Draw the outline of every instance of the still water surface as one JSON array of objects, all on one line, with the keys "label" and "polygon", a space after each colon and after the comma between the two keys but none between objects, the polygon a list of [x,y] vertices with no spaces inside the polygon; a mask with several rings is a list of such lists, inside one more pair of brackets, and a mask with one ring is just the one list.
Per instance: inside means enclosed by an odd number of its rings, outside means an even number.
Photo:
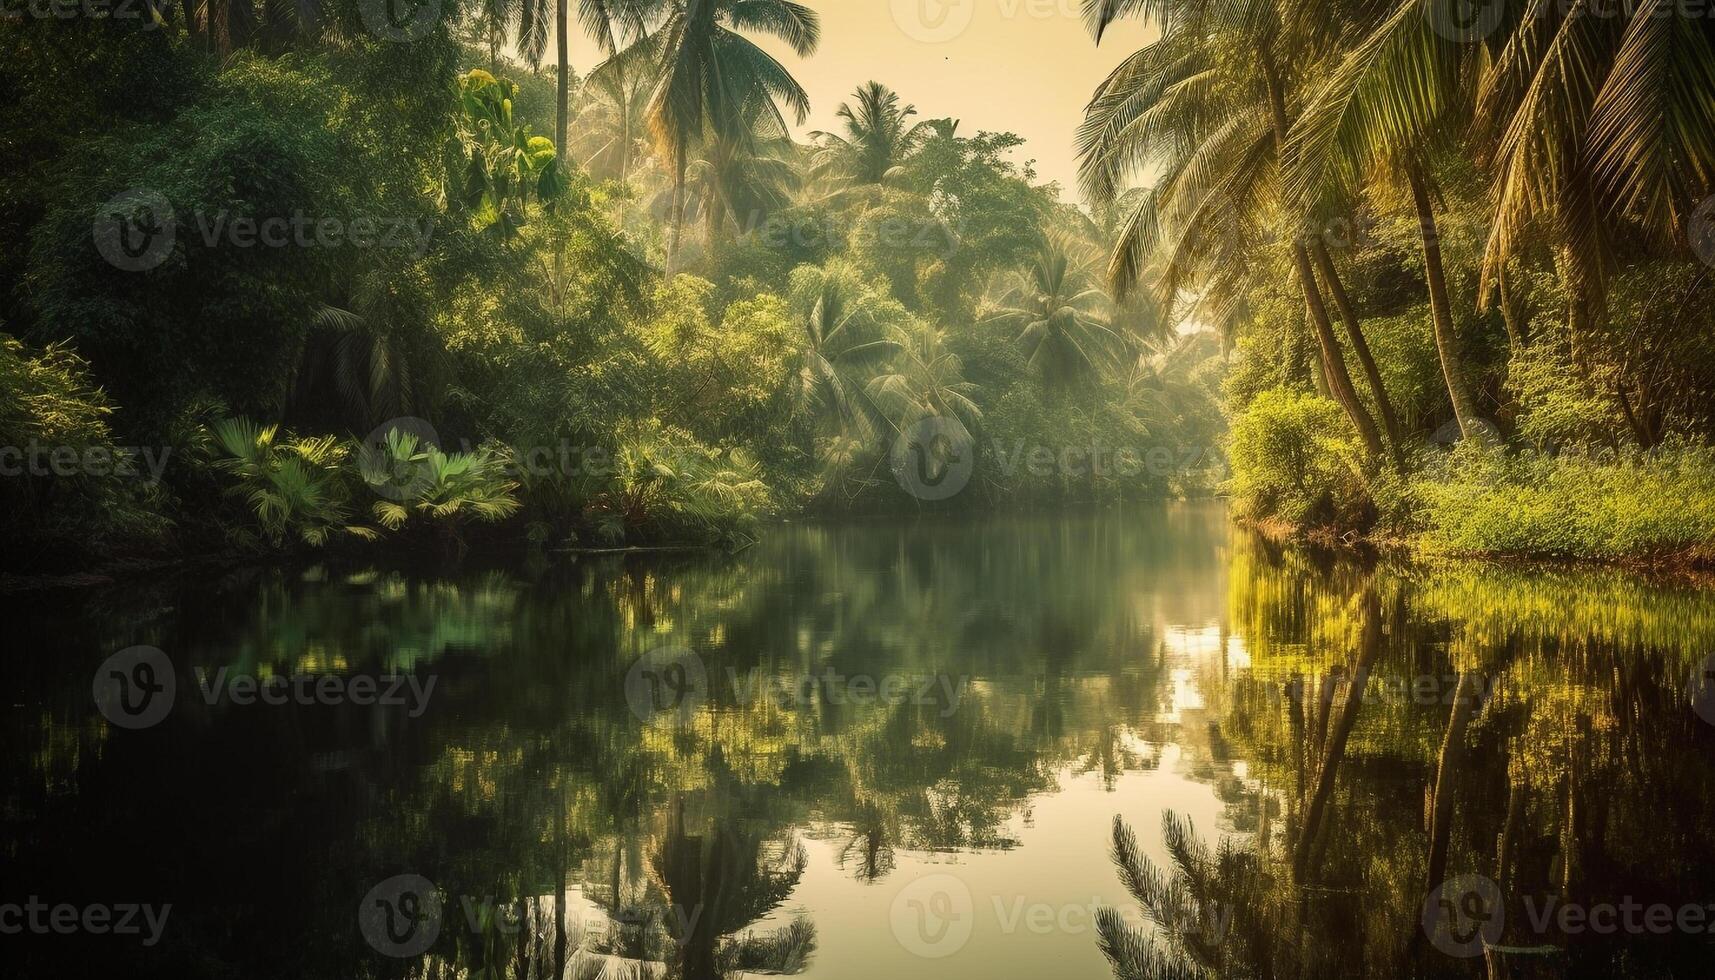
[{"label": "still water surface", "polygon": [[[20,976],[322,977],[705,977],[785,973],[814,978],[1115,977],[1104,944],[1131,976],[1705,976],[1715,948],[1715,708],[1705,658],[1715,650],[1715,593],[1608,573],[1363,568],[1266,545],[1241,532],[1213,505],[1178,505],[1095,518],[784,527],[739,557],[595,561],[447,572],[322,567],[155,579],[83,594],[6,600],[3,903],[172,905],[156,937],[48,927],[0,937]],[[112,655],[136,646],[159,648],[171,703],[140,729],[112,723]],[[246,693],[249,679],[301,678],[275,705]],[[116,676],[146,684],[130,653]]]}]

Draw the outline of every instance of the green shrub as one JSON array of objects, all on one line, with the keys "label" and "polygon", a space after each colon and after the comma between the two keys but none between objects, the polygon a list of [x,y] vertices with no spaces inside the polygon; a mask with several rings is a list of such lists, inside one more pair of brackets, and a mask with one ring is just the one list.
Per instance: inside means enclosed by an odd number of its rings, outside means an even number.
[{"label": "green shrub", "polygon": [[168,459],[159,448],[140,460],[114,444],[108,423],[113,408],[104,392],[91,382],[88,363],[64,345],[50,345],[34,354],[15,338],[0,333],[0,512],[0,524],[19,565],[53,564],[53,559],[112,552],[132,545],[158,543],[165,535],[168,523],[159,511],[163,495],[153,480]]},{"label": "green shrub", "polygon": [[516,513],[520,505],[514,494],[518,486],[506,476],[514,460],[509,450],[485,445],[470,453],[445,453],[409,432],[393,428],[379,445],[366,445],[357,453],[358,471],[367,487],[381,498],[371,507],[377,522],[396,532],[416,520],[435,526],[448,539],[462,544],[459,528],[471,521],[489,523],[502,521]]},{"label": "green shrub", "polygon": [[353,521],[367,500],[373,519],[390,531],[402,531],[419,524],[434,528],[443,540],[462,550],[461,527],[470,522],[499,522],[517,512],[516,485],[508,478],[512,457],[506,451],[486,446],[472,453],[445,453],[408,432],[391,430],[380,445],[360,447],[334,436],[295,437],[244,418],[219,420],[210,426],[212,467],[232,481],[226,494],[244,500],[252,524],[231,527],[228,540],[248,549],[287,549],[299,543],[318,548],[344,537],[374,542],[380,535],[376,528]]},{"label": "green shrub", "polygon": [[618,544],[627,540],[668,540],[739,541],[769,509],[769,491],[754,460],[744,450],[712,448],[696,441],[689,433],[651,420],[624,426],[620,431],[611,471],[602,490],[593,499],[585,515],[602,544]]},{"label": "green shrub", "polygon": [[1715,556],[1715,450],[1700,443],[1673,442],[1648,453],[1634,450],[1596,455],[1570,452],[1556,457],[1526,452],[1517,456],[1464,443],[1413,481],[1411,494],[1418,508],[1419,542],[1425,551],[1440,554],[1577,558],[1609,560]]},{"label": "green shrub", "polygon": [[1374,514],[1362,465],[1363,451],[1353,430],[1336,402],[1313,395],[1280,388],[1259,393],[1232,423],[1228,453],[1233,476],[1229,484],[1240,514],[1251,519],[1279,519],[1296,525],[1365,528]]},{"label": "green shrub", "polygon": [[378,534],[371,528],[350,523],[353,510],[352,481],[344,468],[350,453],[335,437],[281,438],[278,426],[262,426],[246,418],[220,420],[211,426],[213,467],[231,479],[228,495],[244,500],[255,526],[232,526],[227,535],[234,544],[253,550],[266,546],[279,550],[298,543],[321,548],[337,535],[373,540]]}]

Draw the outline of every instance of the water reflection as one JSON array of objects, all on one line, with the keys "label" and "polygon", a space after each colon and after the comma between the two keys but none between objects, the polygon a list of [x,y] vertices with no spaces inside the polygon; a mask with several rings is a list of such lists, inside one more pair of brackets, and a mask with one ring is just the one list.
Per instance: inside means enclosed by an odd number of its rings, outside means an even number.
[{"label": "water reflection", "polygon": [[[586,563],[531,572],[258,571],[134,584],[100,593],[6,606],[30,654],[9,660],[4,823],[7,901],[173,903],[160,943],[143,950],[117,936],[33,935],[13,943],[30,975],[113,968],[160,976],[732,977],[744,974],[998,976],[1670,975],[1707,960],[1709,935],[1535,928],[1543,907],[1715,903],[1708,847],[1715,726],[1698,717],[1694,681],[1715,632],[1715,598],[1692,587],[1644,584],[1621,575],[1365,569],[1263,544],[1230,530],[1219,507],[1176,507],[1094,520],[787,528],[737,559]],[[182,680],[167,721],[135,733],[108,726],[90,702],[90,674],[109,653],[139,643],[166,650]],[[425,706],[208,701],[204,677],[409,676],[432,692]],[[705,678],[681,726],[638,715],[626,686],[641,656],[668,647],[691,651]],[[377,885],[409,873],[434,883],[439,916],[392,920],[401,931],[376,942],[356,910]],[[1466,874],[1493,881],[1502,914],[1465,894]],[[1446,906],[1423,927],[1425,900],[1449,879]]]}]

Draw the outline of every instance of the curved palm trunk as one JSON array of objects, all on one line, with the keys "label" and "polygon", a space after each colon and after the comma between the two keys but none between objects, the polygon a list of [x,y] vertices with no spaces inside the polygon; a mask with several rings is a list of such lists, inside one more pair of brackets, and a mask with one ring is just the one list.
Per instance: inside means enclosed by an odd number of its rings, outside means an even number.
[{"label": "curved palm trunk", "polygon": [[1440,753],[1430,817],[1430,846],[1425,889],[1438,889],[1445,875],[1454,797],[1454,782],[1465,757],[1465,736],[1475,705],[1474,674],[1461,671]]},{"label": "curved palm trunk", "polygon": [[1294,871],[1301,879],[1309,863],[1327,804],[1331,796],[1344,750],[1362,705],[1369,672],[1380,655],[1381,641],[1379,600],[1372,589],[1366,589],[1363,598],[1363,613],[1358,660],[1354,667],[1345,702],[1330,734],[1293,856]]},{"label": "curved palm trunk", "polygon": [[[1348,415],[1370,455],[1379,457],[1385,451],[1374,422],[1357,397],[1306,249],[1301,239],[1295,239],[1292,248],[1292,261],[1303,291],[1316,337],[1321,348],[1324,370],[1330,392]],[[1269,53],[1265,49],[1262,54],[1273,123],[1274,137],[1277,154],[1284,152],[1289,127],[1282,90]]]},{"label": "curved palm trunk", "polygon": [[1458,349],[1443,264],[1436,218],[1426,182],[1420,166],[1414,162],[1406,167],[1420,223],[1425,264],[1425,277],[1429,292],[1436,347],[1455,416],[1463,437],[1470,438],[1474,433],[1473,425],[1477,417]]},{"label": "curved palm trunk", "polygon": [[1325,244],[1318,239],[1314,244],[1312,251],[1350,340],[1377,406],[1389,444],[1393,450],[1396,462],[1403,466],[1404,460],[1401,428],[1377,365],[1363,332],[1358,316]]},{"label": "curved palm trunk", "polygon": [[1315,334],[1321,348],[1323,368],[1330,394],[1343,408],[1357,430],[1367,452],[1372,456],[1381,456],[1385,450],[1375,423],[1357,396],[1325,304],[1319,291],[1306,249],[1302,244],[1294,244],[1293,259],[1305,296]]}]

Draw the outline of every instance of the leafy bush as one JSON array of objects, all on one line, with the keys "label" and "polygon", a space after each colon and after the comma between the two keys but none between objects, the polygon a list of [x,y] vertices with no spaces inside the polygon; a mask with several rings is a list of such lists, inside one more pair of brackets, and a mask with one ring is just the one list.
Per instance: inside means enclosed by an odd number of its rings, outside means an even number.
[{"label": "leafy bush", "polygon": [[339,534],[372,541],[377,535],[374,529],[350,523],[353,509],[351,481],[345,469],[350,451],[333,436],[281,439],[278,426],[262,426],[244,417],[217,421],[211,428],[214,452],[213,467],[233,480],[226,493],[244,500],[257,525],[253,528],[235,525],[229,532],[231,542],[253,550],[265,544],[278,550],[293,541],[320,548]]},{"label": "leafy bush", "polygon": [[1228,451],[1233,474],[1229,487],[1242,515],[1253,519],[1275,518],[1301,526],[1367,527],[1373,511],[1361,462],[1363,454],[1355,433],[1336,402],[1318,396],[1281,389],[1260,392],[1232,424]]},{"label": "leafy bush", "polygon": [[1596,455],[1573,452],[1554,457],[1531,452],[1515,455],[1464,443],[1411,483],[1420,531],[1416,538],[1426,551],[1445,554],[1603,559],[1607,560],[1688,557],[1705,561],[1715,557],[1715,450],[1702,443],[1673,442],[1648,453],[1636,450]]},{"label": "leafy bush", "polygon": [[[0,333],[0,509],[5,513],[0,523],[14,553],[40,559],[47,555],[93,554],[133,544],[158,542],[168,525],[158,512],[161,495],[144,470],[143,461],[126,460],[126,453],[114,444],[107,421],[113,410],[104,392],[92,384],[87,363],[67,347],[52,344],[34,355],[17,339]],[[38,564],[27,557],[16,564]]]},{"label": "leafy bush", "polygon": [[744,450],[709,448],[685,432],[652,420],[626,426],[620,433],[612,471],[603,490],[593,500],[587,515],[603,543],[616,544],[629,538],[648,540],[739,540],[769,508],[769,493],[756,464]]},{"label": "leafy bush", "polygon": [[459,542],[459,526],[470,521],[493,523],[506,519],[518,511],[519,504],[513,493],[518,486],[506,477],[513,459],[508,450],[485,446],[471,453],[446,453],[434,446],[420,441],[416,434],[393,428],[379,445],[366,445],[358,454],[358,470],[367,487],[382,497],[371,508],[377,520],[392,531],[400,530],[416,517],[438,527],[445,536]]},{"label": "leafy bush", "polygon": [[401,532],[417,522],[435,528],[444,541],[463,549],[460,527],[469,522],[499,522],[517,512],[516,485],[507,477],[512,457],[505,451],[486,446],[473,453],[446,453],[399,429],[389,431],[379,445],[360,447],[334,436],[282,437],[278,426],[262,426],[246,418],[220,420],[210,426],[212,466],[233,481],[225,492],[244,501],[255,527],[237,525],[228,538],[243,547],[283,549],[297,543],[320,548],[343,536],[371,542],[381,537],[375,528],[353,521],[363,499],[376,498],[369,508],[376,521],[388,530]]}]

